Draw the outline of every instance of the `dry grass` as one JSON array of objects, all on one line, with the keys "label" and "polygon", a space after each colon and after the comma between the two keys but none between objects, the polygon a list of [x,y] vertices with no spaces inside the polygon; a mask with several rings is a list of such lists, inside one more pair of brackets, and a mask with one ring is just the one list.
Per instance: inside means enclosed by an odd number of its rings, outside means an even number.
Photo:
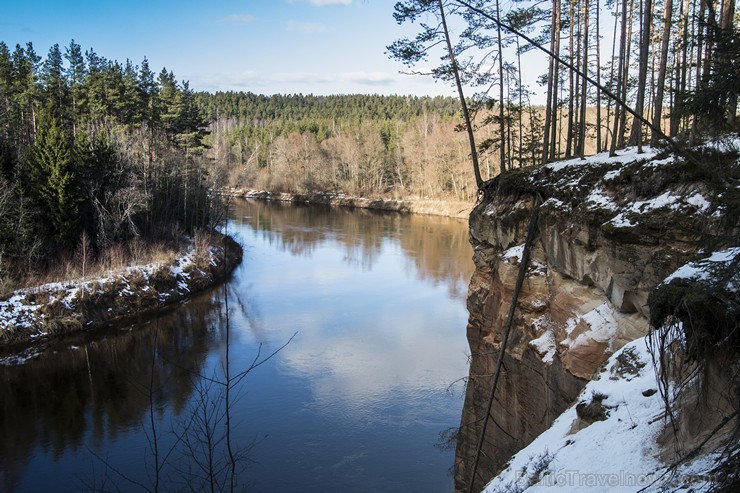
[{"label": "dry grass", "polygon": [[[22,279],[0,276],[0,297],[9,297],[15,290],[31,286],[38,286],[50,283],[77,280],[102,278],[123,270],[130,266],[150,264],[169,264],[187,248],[184,241],[179,243],[149,242],[137,238],[127,243],[117,243],[104,250],[95,258],[91,255],[83,256],[79,251],[65,256],[43,272],[31,274]],[[196,234],[196,246],[199,237],[204,234]],[[206,239],[199,241],[206,241],[209,235],[205,234]],[[207,255],[207,243],[204,248]]]}]

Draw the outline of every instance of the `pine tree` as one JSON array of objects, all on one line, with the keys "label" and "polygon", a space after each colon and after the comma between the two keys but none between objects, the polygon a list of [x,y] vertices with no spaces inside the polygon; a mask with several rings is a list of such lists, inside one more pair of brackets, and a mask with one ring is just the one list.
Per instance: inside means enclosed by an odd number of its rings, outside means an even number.
[{"label": "pine tree", "polygon": [[46,59],[43,63],[40,78],[44,90],[46,103],[49,107],[53,108],[58,117],[63,119],[68,111],[67,96],[68,90],[66,80],[64,76],[63,57],[58,44],[54,44],[50,49]]},{"label": "pine tree", "polygon": [[29,160],[28,166],[30,182],[30,195],[35,197],[41,205],[42,214],[51,230],[51,234],[56,240],[59,247],[64,250],[74,248],[80,232],[80,198],[76,173],[76,165],[69,139],[53,109],[47,107],[40,113],[38,135]]},{"label": "pine tree", "polygon": [[81,47],[73,39],[66,49],[65,56],[69,65],[66,71],[66,75],[69,86],[70,103],[71,107],[69,111],[72,123],[73,134],[77,134],[77,128],[84,112],[85,105],[83,88],[85,73],[85,65]]}]

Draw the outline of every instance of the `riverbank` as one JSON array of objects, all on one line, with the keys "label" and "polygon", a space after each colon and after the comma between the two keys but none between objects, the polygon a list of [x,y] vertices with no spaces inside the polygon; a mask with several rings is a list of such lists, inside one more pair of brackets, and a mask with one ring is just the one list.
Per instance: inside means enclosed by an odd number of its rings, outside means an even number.
[{"label": "riverbank", "polygon": [[322,204],[336,206],[401,212],[442,216],[467,219],[475,204],[467,202],[444,200],[438,200],[418,198],[396,199],[381,197],[359,197],[351,196],[341,193],[315,192],[304,194],[299,194],[242,189],[233,189],[225,192],[232,196],[249,199],[268,200],[296,203]]},{"label": "riverbank", "polygon": [[90,329],[155,310],[182,300],[193,294],[209,288],[228,277],[242,259],[242,248],[232,237],[214,232],[206,242],[190,241],[187,249],[167,262],[131,266],[95,279],[75,279],[19,289],[0,301],[0,347],[25,343],[55,335]]}]

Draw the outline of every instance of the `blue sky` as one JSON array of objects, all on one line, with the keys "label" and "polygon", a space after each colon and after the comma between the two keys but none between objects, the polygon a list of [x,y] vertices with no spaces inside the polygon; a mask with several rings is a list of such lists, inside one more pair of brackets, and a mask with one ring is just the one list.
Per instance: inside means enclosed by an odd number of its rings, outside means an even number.
[{"label": "blue sky", "polygon": [[389,60],[384,52],[387,45],[404,34],[406,27],[398,26],[392,16],[394,0],[43,0],[1,0],[0,37],[11,49],[18,43],[33,42],[36,51],[44,57],[54,42],[65,48],[73,38],[85,50],[92,48],[101,56],[123,62],[128,58],[138,65],[146,56],[153,70],[158,71],[163,67],[173,71],[179,80],[189,80],[194,90],[242,90],[265,94],[283,93],[344,94],[363,93],[433,95],[455,95],[453,88],[424,77],[399,74],[404,68],[399,62]]}]

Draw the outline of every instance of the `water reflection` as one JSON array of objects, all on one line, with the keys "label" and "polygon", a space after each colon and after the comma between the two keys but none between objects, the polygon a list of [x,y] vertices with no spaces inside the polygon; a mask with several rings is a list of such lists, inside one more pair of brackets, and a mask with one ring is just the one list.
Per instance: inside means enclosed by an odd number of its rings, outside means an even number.
[{"label": "water reflection", "polygon": [[[1,420],[0,487],[4,491],[78,491],[81,477],[90,479],[90,450],[150,485],[145,466],[151,445],[147,430],[150,406],[148,389],[153,387],[157,426],[168,432],[202,402],[204,380],[193,375],[222,376],[227,356],[224,295],[228,298],[230,366],[235,373],[249,367],[257,354],[268,355],[298,335],[268,363],[249,375],[234,392],[234,443],[256,443],[241,485],[248,481],[255,491],[451,491],[453,480],[445,475],[453,460],[452,453],[442,454],[433,448],[439,432],[458,423],[462,400],[446,394],[447,385],[466,374],[465,309],[462,296],[473,267],[465,222],[440,218],[275,203],[243,202],[235,204],[229,228],[245,245],[245,260],[225,287],[199,297],[153,320],[94,334],[82,334],[47,347],[39,357],[20,366],[0,367]],[[187,457],[178,457],[178,466],[168,470],[167,491],[183,485],[177,471],[188,468]],[[153,384],[149,382],[152,354],[156,354]]]},{"label": "water reflection", "polygon": [[[0,366],[0,399],[2,406],[0,458],[2,491],[12,491],[24,473],[24,468],[37,446],[57,460],[66,453],[78,451],[85,445],[97,449],[105,442],[115,442],[119,434],[139,425],[150,408],[150,387],[154,390],[152,395],[156,409],[168,407],[176,414],[182,411],[192,391],[192,373],[200,371],[213,336],[209,330],[213,309],[211,295],[205,295],[191,301],[185,310],[177,310],[135,328],[102,331],[92,335],[78,335],[34,349],[38,356],[19,366]],[[160,333],[155,338],[154,325]]]},{"label": "water reflection", "polygon": [[265,241],[283,251],[295,255],[310,257],[322,243],[331,242],[341,246],[343,262],[371,269],[376,261],[385,241],[389,239],[397,241],[408,263],[407,272],[415,272],[420,279],[448,285],[452,296],[458,299],[464,298],[473,267],[472,261],[465,261],[473,256],[470,247],[466,222],[460,219],[434,216],[403,214],[380,211],[313,205],[296,205],[280,202],[248,201],[248,206],[244,203],[237,204],[236,222],[251,226]]},{"label": "water reflection", "polygon": [[453,463],[433,448],[439,432],[458,423],[461,402],[446,392],[448,386],[466,374],[466,359],[464,291],[473,267],[465,222],[441,218],[254,202],[237,207],[232,230],[241,235],[247,247],[243,276],[254,281],[243,293],[236,289],[235,297],[243,296],[259,309],[259,319],[247,321],[242,330],[242,339],[276,343],[298,332],[296,339],[279,354],[280,383],[297,381],[306,382],[310,393],[294,400],[261,403],[265,412],[301,426],[275,430],[270,423],[262,423],[272,438],[260,447],[261,461],[257,476],[281,476],[270,464],[289,463],[303,483],[280,477],[276,490],[295,488],[320,492],[322,484],[330,489],[364,486],[358,490],[408,491],[409,485],[429,491],[451,491],[444,472]]}]

